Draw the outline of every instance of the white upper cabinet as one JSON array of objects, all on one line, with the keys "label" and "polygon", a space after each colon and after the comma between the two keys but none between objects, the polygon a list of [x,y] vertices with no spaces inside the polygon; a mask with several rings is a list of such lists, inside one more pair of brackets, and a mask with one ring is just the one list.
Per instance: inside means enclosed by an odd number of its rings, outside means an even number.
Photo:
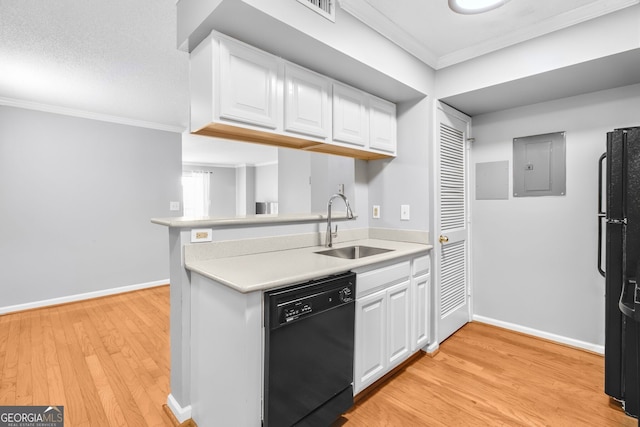
[{"label": "white upper cabinet", "polygon": [[368,98],[367,94],[354,88],[338,83],[333,83],[333,140],[357,145],[363,147],[368,146],[369,132]]},{"label": "white upper cabinet", "polygon": [[[353,88],[219,33],[214,32],[190,53],[191,133],[202,135],[345,156],[367,160],[395,157],[395,106],[360,90]],[[370,142],[370,133],[375,139]],[[374,109],[370,111],[370,102]]]},{"label": "white upper cabinet", "polygon": [[396,153],[397,140],[396,121],[396,105],[383,99],[371,96],[369,102],[370,141],[369,148],[384,151],[392,154]]},{"label": "white upper cabinet", "polygon": [[330,136],[331,121],[329,96],[331,88],[331,82],[328,78],[292,64],[288,63],[285,66],[285,131],[294,132],[321,138],[326,138]]},{"label": "white upper cabinet", "polygon": [[233,120],[274,129],[278,128],[278,100],[277,87],[281,64],[278,58],[261,51],[228,39],[221,39],[220,44],[220,117],[226,119]]}]

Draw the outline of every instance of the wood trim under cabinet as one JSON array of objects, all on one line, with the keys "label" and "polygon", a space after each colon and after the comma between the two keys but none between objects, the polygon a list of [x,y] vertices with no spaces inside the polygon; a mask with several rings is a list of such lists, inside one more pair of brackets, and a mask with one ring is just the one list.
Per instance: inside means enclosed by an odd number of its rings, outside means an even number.
[{"label": "wood trim under cabinet", "polygon": [[328,154],[332,154],[366,160],[371,160],[389,158],[393,155],[372,152],[354,148],[331,144],[279,134],[262,131],[226,124],[213,122],[202,128],[191,133],[197,135],[222,138],[238,141],[256,143],[279,147],[299,149]]}]

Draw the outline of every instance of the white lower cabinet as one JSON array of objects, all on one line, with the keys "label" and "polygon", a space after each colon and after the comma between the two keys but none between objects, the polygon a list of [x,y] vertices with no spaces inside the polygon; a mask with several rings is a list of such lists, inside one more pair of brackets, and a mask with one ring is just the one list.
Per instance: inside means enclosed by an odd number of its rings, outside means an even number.
[{"label": "white lower cabinet", "polygon": [[411,311],[410,282],[406,281],[390,288],[386,291],[386,295],[388,307],[387,312],[387,363],[388,368],[392,368],[396,366],[410,355],[411,351]]},{"label": "white lower cabinet", "polygon": [[429,298],[430,290],[429,269],[430,259],[428,255],[359,273],[356,280],[355,352],[354,357],[354,393],[357,394],[403,362],[414,353],[427,345],[429,341]]},{"label": "white lower cabinet", "polygon": [[382,376],[386,368],[386,330],[386,311],[387,305],[386,291],[381,291],[356,300],[356,323],[355,334],[356,338],[354,368],[355,373],[354,380],[355,394]]},{"label": "white lower cabinet", "polygon": [[413,296],[412,351],[420,349],[426,346],[429,342],[429,311],[430,275],[426,274],[413,278],[411,291]]}]

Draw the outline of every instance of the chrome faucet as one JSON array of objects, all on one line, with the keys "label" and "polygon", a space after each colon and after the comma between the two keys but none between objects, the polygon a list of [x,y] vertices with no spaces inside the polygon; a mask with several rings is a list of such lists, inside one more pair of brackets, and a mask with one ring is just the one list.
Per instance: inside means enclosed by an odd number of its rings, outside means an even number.
[{"label": "chrome faucet", "polygon": [[332,203],[335,198],[341,198],[344,202],[346,206],[347,212],[347,219],[353,219],[354,217],[353,213],[350,206],[348,199],[342,194],[335,194],[330,197],[328,202],[327,211],[327,224],[326,243],[326,247],[332,247],[332,243],[333,237],[337,237],[337,230],[338,226],[335,227],[335,232],[332,232],[331,226],[332,214]]}]

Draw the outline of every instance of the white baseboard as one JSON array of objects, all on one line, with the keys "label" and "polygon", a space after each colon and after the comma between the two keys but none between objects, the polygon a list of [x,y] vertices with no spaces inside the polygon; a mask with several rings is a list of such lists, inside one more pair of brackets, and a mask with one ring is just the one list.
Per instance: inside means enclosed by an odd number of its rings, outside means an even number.
[{"label": "white baseboard", "polygon": [[179,423],[183,423],[188,420],[192,418],[192,409],[190,405],[183,408],[180,405],[172,395],[173,394],[169,394],[167,400],[167,405]]},{"label": "white baseboard", "polygon": [[578,348],[586,350],[600,354],[604,354],[604,346],[586,342],[546,332],[523,326],[486,317],[478,315],[473,315],[473,320],[478,322],[492,325],[515,331],[545,339]]},{"label": "white baseboard", "polygon": [[428,354],[431,354],[435,352],[439,349],[439,343],[435,342],[430,344],[426,347],[422,349]]},{"label": "white baseboard", "polygon": [[122,293],[164,285],[169,283],[169,279],[151,282],[108,289],[80,294],[73,295],[45,300],[9,306],[0,307],[0,315],[14,312],[27,310],[49,306],[74,302]]}]

